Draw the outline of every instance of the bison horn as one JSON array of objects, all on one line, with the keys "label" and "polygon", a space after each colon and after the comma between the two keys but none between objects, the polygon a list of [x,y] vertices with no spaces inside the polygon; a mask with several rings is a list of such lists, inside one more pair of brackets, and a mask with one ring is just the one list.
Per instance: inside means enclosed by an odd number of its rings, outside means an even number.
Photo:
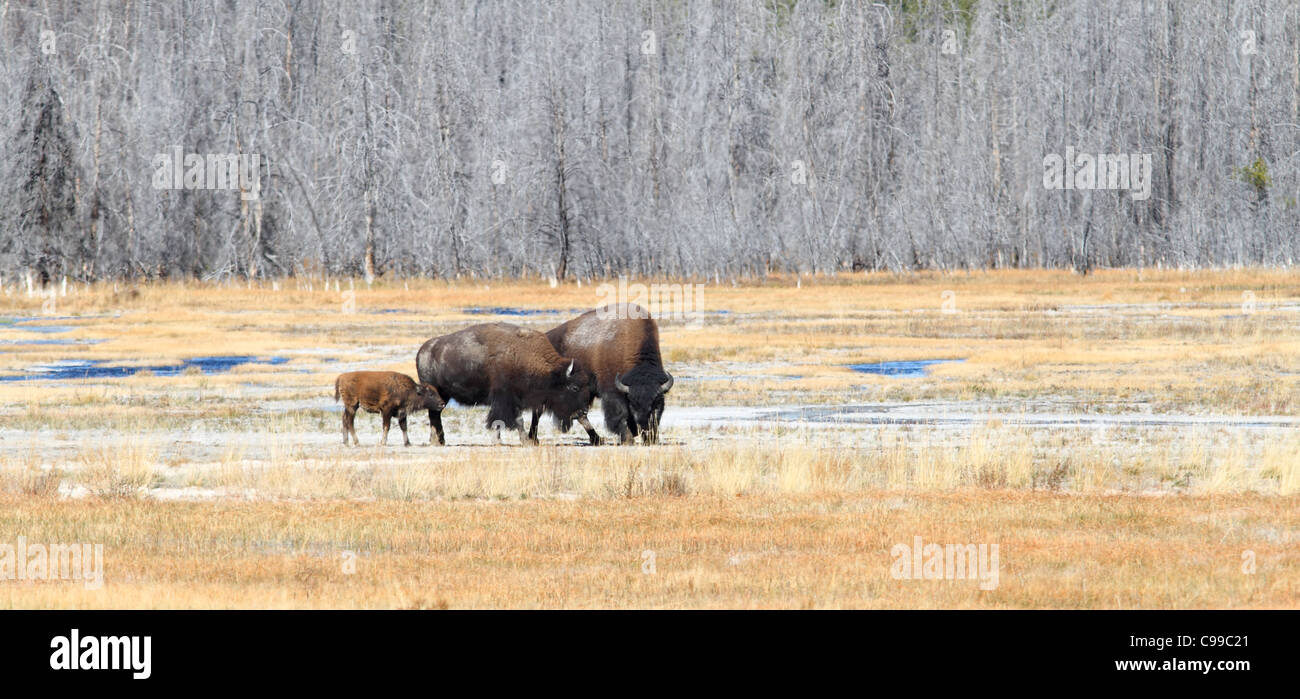
[{"label": "bison horn", "polygon": [[622,392],[626,394],[630,391],[629,387],[622,382],[620,375],[616,374],[614,384],[617,389]]},{"label": "bison horn", "polygon": [[662,384],[660,389],[660,393],[666,393],[673,387],[674,380],[671,374],[664,372],[668,376],[667,381]]},{"label": "bison horn", "polygon": [[575,360],[571,359],[570,364],[566,372],[566,378],[571,377],[574,369],[575,364]]}]

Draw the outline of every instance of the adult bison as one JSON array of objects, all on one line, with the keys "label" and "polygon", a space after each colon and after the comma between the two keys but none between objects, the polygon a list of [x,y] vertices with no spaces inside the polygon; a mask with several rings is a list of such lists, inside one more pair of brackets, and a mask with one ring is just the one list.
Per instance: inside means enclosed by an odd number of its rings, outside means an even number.
[{"label": "adult bison", "polygon": [[607,428],[619,436],[622,443],[632,443],[640,432],[646,443],[657,443],[660,419],[664,408],[664,396],[673,386],[673,377],[663,369],[657,326],[647,310],[636,304],[611,304],[585,313],[547,332],[546,336],[561,355],[577,359],[594,372]]},{"label": "adult bison", "polygon": [[[444,399],[456,401],[464,405],[489,405],[487,424],[489,430],[507,428],[521,431],[521,441],[535,444],[537,440],[537,423],[542,412],[551,412],[562,430],[567,431],[574,419],[579,420],[594,435],[585,416],[595,394],[596,380],[583,361],[561,356],[542,333],[506,323],[478,325],[427,341],[417,353],[416,364],[420,381],[433,386]],[[431,443],[435,432],[439,444],[446,444],[439,410],[430,409]],[[525,438],[517,420],[522,409],[533,409],[532,427]]]}]

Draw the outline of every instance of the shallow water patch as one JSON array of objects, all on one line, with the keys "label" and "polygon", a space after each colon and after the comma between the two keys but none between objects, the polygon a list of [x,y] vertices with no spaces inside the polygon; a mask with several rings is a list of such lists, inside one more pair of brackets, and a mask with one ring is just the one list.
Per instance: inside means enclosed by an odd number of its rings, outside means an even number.
[{"label": "shallow water patch", "polygon": [[850,369],[862,373],[899,378],[915,378],[927,376],[930,365],[949,363],[959,363],[965,361],[964,359],[934,359],[927,360],[891,361],[887,362],[867,363],[848,365]]},{"label": "shallow water patch", "polygon": [[48,334],[69,332],[76,329],[76,326],[64,325],[55,325],[47,324],[53,321],[75,320],[75,317],[67,316],[57,316],[34,317],[14,317],[0,319],[0,328]]},{"label": "shallow water patch", "polygon": [[0,376],[0,382],[35,380],[49,380],[58,381],[84,379],[123,378],[147,371],[156,376],[168,377],[180,375],[193,368],[206,375],[225,373],[237,366],[248,364],[281,365],[288,361],[288,357],[259,357],[251,355],[213,356],[188,358],[178,364],[143,366],[109,366],[110,360],[63,360],[31,367],[26,374]]},{"label": "shallow water patch", "polygon": [[[78,329],[77,326],[54,324],[48,324],[52,321],[71,320],[75,317],[61,317],[48,316],[44,317],[16,317],[0,318],[0,329],[46,335],[67,333]],[[36,337],[0,338],[0,346],[31,346],[88,345],[102,343],[104,339],[41,338]]]}]

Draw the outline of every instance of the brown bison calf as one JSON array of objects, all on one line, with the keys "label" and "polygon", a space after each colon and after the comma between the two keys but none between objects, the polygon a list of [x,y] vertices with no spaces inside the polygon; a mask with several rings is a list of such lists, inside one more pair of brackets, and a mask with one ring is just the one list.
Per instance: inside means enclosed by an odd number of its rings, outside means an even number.
[{"label": "brown bison calf", "polygon": [[440,411],[446,405],[434,387],[423,384],[418,384],[408,376],[397,372],[361,371],[341,374],[335,381],[335,400],[342,400],[344,410],[342,420],[343,441],[346,447],[350,434],[354,443],[360,445],[353,424],[358,407],[382,415],[383,435],[380,444],[386,445],[392,416],[396,415],[404,438],[404,446],[410,446],[407,430],[407,416],[412,412],[420,410]]}]

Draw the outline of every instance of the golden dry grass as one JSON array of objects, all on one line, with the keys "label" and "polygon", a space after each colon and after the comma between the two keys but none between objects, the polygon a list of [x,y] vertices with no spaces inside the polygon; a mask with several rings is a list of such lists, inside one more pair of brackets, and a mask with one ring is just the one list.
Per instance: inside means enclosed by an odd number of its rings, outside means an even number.
[{"label": "golden dry grass", "polygon": [[[1300,509],[1295,498],[1070,496],[1001,491],[951,493],[887,492],[744,497],[716,496],[505,502],[222,502],[201,504],[111,500],[65,501],[5,496],[0,503],[0,529],[25,531],[29,541],[94,541],[104,543],[104,587],[92,591],[74,583],[0,583],[0,607],[420,608],[775,608],[1042,608],[1293,607],[1300,595]],[[998,586],[986,592],[973,580],[900,580],[890,576],[891,548],[920,536],[926,542],[999,545]],[[1253,557],[1254,573],[1243,572],[1243,554]]]},{"label": "golden dry grass", "polygon": [[251,439],[234,433],[217,436],[205,460],[179,450],[165,452],[157,442],[135,437],[77,441],[60,453],[36,443],[0,456],[0,492],[41,493],[60,488],[65,496],[109,498],[165,498],[224,497],[290,500],[520,500],[532,498],[622,498],[661,495],[745,496],[898,490],[1012,489],[1079,494],[1169,495],[1251,493],[1288,496],[1300,494],[1300,437],[1281,431],[1225,437],[1221,431],[1202,432],[1190,430],[1100,438],[1092,431],[1057,431],[1000,425],[996,422],[939,438],[885,427],[847,431],[833,444],[825,431],[810,428],[732,429],[721,435],[690,429],[678,443],[653,447],[592,449],[571,444],[524,448],[515,446],[379,447],[372,435],[361,449],[303,441],[297,429]]}]

